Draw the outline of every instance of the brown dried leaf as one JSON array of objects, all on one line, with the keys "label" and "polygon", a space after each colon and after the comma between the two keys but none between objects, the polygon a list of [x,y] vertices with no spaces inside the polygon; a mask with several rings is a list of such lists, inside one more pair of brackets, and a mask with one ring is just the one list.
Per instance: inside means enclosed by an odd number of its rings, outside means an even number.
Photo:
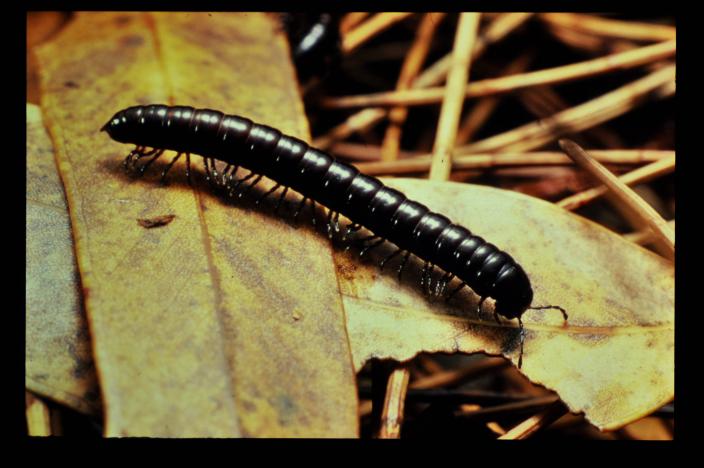
[{"label": "brown dried leaf", "polygon": [[[534,305],[557,304],[569,310],[569,321],[565,326],[559,311],[529,311],[523,316],[527,332],[522,372],[531,380],[556,391],[573,412],[583,411],[588,419],[601,429],[614,429],[654,411],[674,397],[674,269],[670,262],[624,240],[619,236],[589,221],[542,201],[519,194],[486,187],[405,179],[388,179],[387,183],[459,223],[510,253],[522,264],[530,276],[535,294]],[[404,362],[420,352],[482,352],[506,357],[517,363],[519,339],[516,321],[495,324],[491,299],[485,303],[481,317],[475,313],[478,297],[466,288],[447,305],[441,300],[430,302],[424,298],[418,287],[418,268],[399,286],[394,274],[381,274],[373,263],[359,261],[339,252],[335,256],[348,324],[348,329],[355,365],[358,370],[369,358],[391,358]]]},{"label": "brown dried leaf", "polygon": [[[135,182],[120,172],[120,159],[128,150],[97,131],[115,110],[139,103],[176,103],[240,113],[304,137],[308,133],[283,37],[269,18],[260,14],[80,14],[59,37],[39,50],[43,84],[43,104],[48,115],[69,202],[79,264],[95,346],[95,356],[103,390],[108,435],[213,436],[355,436],[357,431],[355,384],[329,247],[324,239],[259,210],[250,210],[221,201],[201,184],[192,190],[175,167],[169,187],[159,187],[154,176]],[[133,220],[167,213],[176,213],[180,221],[164,229],[142,229]],[[156,173],[163,167],[156,163],[152,171]],[[314,284],[300,279],[315,278]]]},{"label": "brown dried leaf", "polygon": [[27,104],[26,229],[26,310],[25,339],[26,362],[25,385],[30,390],[72,407],[79,411],[93,414],[100,411],[100,396],[91,351],[87,324],[82,306],[73,249],[73,242],[65,197],[54,159],[54,148],[44,127],[39,107]]}]

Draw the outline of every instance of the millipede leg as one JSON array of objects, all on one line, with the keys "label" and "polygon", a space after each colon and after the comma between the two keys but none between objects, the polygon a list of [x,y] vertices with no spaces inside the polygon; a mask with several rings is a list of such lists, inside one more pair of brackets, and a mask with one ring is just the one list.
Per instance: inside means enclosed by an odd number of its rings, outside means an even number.
[{"label": "millipede leg", "polygon": [[436,284],[436,288],[434,294],[436,297],[440,297],[445,291],[449,283],[454,276],[453,274],[449,273],[445,273],[441,278]]},{"label": "millipede leg", "polygon": [[171,161],[167,166],[162,172],[161,176],[160,181],[161,184],[165,184],[166,180],[166,176],[175,163],[175,162],[184,154],[179,152]]},{"label": "millipede leg", "polygon": [[463,282],[458,286],[446,297],[445,301],[448,302],[449,302],[452,297],[464,287],[468,285],[467,284],[466,282]]},{"label": "millipede leg", "polygon": [[420,281],[420,285],[425,295],[426,293],[426,296],[428,292],[428,288],[426,282],[430,268],[434,268],[431,264],[430,262],[426,261],[423,268]]},{"label": "millipede leg", "polygon": [[477,315],[480,315],[481,313],[481,309],[484,302],[487,298],[488,297],[481,297],[479,302],[477,306]]},{"label": "millipede leg", "polygon": [[145,148],[141,146],[136,146],[126,157],[123,163],[124,169],[131,170],[133,162],[139,155],[143,154]]},{"label": "millipede leg", "polygon": [[304,206],[308,198],[306,197],[304,197],[298,205],[294,214],[294,221],[297,221],[298,217]]},{"label": "millipede leg", "polygon": [[218,178],[218,173],[217,166],[216,162],[214,158],[211,158],[211,163],[212,171],[213,181],[217,186]]},{"label": "millipede leg", "polygon": [[347,238],[350,234],[359,230],[363,227],[359,224],[352,223],[346,227],[346,229],[341,240],[342,242],[346,241]]},{"label": "millipede leg", "polygon": [[317,226],[316,214],[316,203],[314,199],[312,197],[311,200],[311,220],[313,225],[316,226]]},{"label": "millipede leg", "polygon": [[213,184],[213,180],[211,171],[209,166],[209,162],[210,158],[206,157],[203,157],[203,163],[206,176],[206,181],[212,185]]},{"label": "millipede leg", "polygon": [[331,239],[333,238],[333,233],[332,235],[333,229],[333,215],[336,213],[329,209],[326,224],[327,230],[327,234],[330,240]]},{"label": "millipede leg", "polygon": [[336,233],[339,233],[340,231],[339,214],[340,216],[339,212],[336,212],[334,216],[333,222],[334,224],[334,229]]},{"label": "millipede leg", "polygon": [[235,175],[236,174],[239,167],[240,166],[234,165],[231,169],[229,173],[226,177],[224,173],[223,176],[223,188],[229,191]]},{"label": "millipede leg", "polygon": [[137,168],[137,162],[145,157],[151,156],[158,153],[164,151],[154,148],[148,151],[144,146],[141,151],[137,153],[135,157],[132,158],[130,170],[135,171]]},{"label": "millipede leg", "polygon": [[380,270],[384,270],[383,269],[386,263],[403,251],[403,249],[398,248],[397,250],[383,259],[381,261],[379,265]]},{"label": "millipede leg", "polygon": [[190,153],[186,153],[186,172],[187,180],[189,185],[192,185],[191,172],[191,164]]},{"label": "millipede leg", "polygon": [[274,212],[277,212],[281,205],[289,188],[288,187],[284,187],[284,189],[281,194],[274,209]]},{"label": "millipede leg", "polygon": [[525,334],[525,329],[522,321],[519,317],[518,319],[520,331],[520,351],[518,365],[519,370],[522,366],[522,362],[524,350]]},{"label": "millipede leg", "polygon": [[256,200],[255,203],[257,205],[259,204],[271,194],[275,192],[281,185],[279,183],[275,183],[277,184]]},{"label": "millipede leg", "polygon": [[[372,234],[372,235],[360,239],[356,239],[347,244],[344,250],[344,251],[348,251],[352,246],[354,244],[364,247],[364,243],[370,240],[372,240],[378,237],[378,236]],[[359,255],[362,257],[363,253]]]},{"label": "millipede leg", "polygon": [[[233,167],[229,162],[224,168],[223,170],[219,175],[215,164],[213,161],[213,182],[215,186],[225,191],[229,190],[229,183],[232,179],[230,172],[233,168]],[[235,168],[236,171],[236,165]]]},{"label": "millipede leg", "polygon": [[157,159],[163,154],[164,150],[160,149],[155,152],[151,159],[150,159],[144,164],[139,168],[139,175],[143,175],[147,168]]},{"label": "millipede leg", "polygon": [[254,186],[255,186],[260,182],[263,177],[263,175],[259,174],[252,183],[243,190],[238,194],[238,198],[242,198],[242,197],[250,192]]},{"label": "millipede leg", "polygon": [[222,187],[225,187],[227,183],[227,178],[228,172],[233,168],[232,164],[228,163],[227,164],[225,168],[224,167],[221,177],[219,182],[218,180],[218,185]]},{"label": "millipede leg", "polygon": [[382,238],[377,241],[369,245],[368,245],[361,250],[359,256],[361,257],[369,251],[377,247],[382,244],[386,240]]},{"label": "millipede leg", "polygon": [[401,281],[402,273],[402,272],[404,268],[407,263],[410,256],[410,251],[405,254],[402,262],[399,266],[397,270],[397,272],[398,280]]},{"label": "millipede leg", "polygon": [[364,246],[364,243],[369,240],[375,239],[378,237],[377,236],[373,234],[370,236],[364,237],[360,239],[356,239],[350,240],[350,241],[345,247],[345,252],[347,252],[351,248],[353,244],[358,244],[356,245]]},{"label": "millipede leg", "polygon": [[228,196],[232,197],[238,187],[243,183],[255,176],[255,172],[250,172],[249,174],[241,179],[236,180],[234,185],[230,186],[229,189]]}]

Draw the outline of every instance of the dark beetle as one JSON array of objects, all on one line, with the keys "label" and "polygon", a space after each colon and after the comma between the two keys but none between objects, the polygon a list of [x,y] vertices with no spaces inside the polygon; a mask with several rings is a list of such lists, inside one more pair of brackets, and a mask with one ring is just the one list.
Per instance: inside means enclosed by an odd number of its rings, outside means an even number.
[{"label": "dark beetle", "polygon": [[[364,227],[375,234],[366,239],[377,240],[364,248],[363,253],[388,240],[399,248],[381,262],[381,266],[401,252],[406,251],[399,275],[411,253],[425,261],[421,285],[430,284],[433,269],[436,265],[447,273],[438,282],[442,292],[455,275],[461,282],[448,298],[468,284],[481,298],[479,307],[488,296],[495,299],[494,317],[501,315],[509,319],[518,318],[521,331],[521,350],[519,368],[522,362],[524,332],[521,316],[526,310],[553,308],[560,310],[567,321],[567,313],[558,306],[531,307],[533,292],[528,276],[520,265],[509,255],[463,227],[452,223],[447,217],[430,211],[426,206],[411,200],[397,190],[387,187],[377,178],[361,174],[358,169],[275,129],[236,115],[226,115],[219,111],[180,106],[148,105],[127,108],[115,114],[102,129],[116,141],[135,144],[138,148],[125,159],[125,166],[134,166],[141,157],[152,156],[140,169],[141,173],[167,149],[179,152],[164,171],[162,178],[182,154],[196,153],[203,156],[208,178],[231,190],[256,175],[256,180],[246,188],[251,189],[264,175],[278,183],[264,195],[269,195],[280,187],[284,187],[279,203],[289,187],[303,195],[296,217],[307,200],[329,208],[328,233],[336,225],[340,213],[352,221],[345,235]],[[238,165],[252,171],[246,178],[232,180]],[[215,168],[215,159],[228,165],[219,178]],[[186,169],[190,177],[190,158]]]}]

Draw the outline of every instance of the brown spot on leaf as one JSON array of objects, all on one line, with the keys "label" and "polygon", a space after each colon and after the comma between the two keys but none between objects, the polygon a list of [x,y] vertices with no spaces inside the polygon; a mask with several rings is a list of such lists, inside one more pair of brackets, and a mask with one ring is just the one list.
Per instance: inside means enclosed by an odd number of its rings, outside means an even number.
[{"label": "brown spot on leaf", "polygon": [[120,44],[121,46],[130,47],[136,47],[141,45],[145,42],[144,41],[143,37],[135,35],[130,35],[124,37],[120,39]]},{"label": "brown spot on leaf", "polygon": [[138,224],[147,229],[164,226],[170,223],[175,217],[175,215],[165,215],[159,216],[152,218],[141,219],[137,219]]}]

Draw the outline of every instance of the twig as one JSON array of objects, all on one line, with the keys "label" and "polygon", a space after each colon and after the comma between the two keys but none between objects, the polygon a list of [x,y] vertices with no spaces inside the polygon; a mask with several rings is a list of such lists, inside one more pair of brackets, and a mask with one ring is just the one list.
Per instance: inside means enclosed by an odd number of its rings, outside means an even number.
[{"label": "twig", "polygon": [[562,402],[558,400],[540,413],[529,418],[508,431],[503,435],[498,438],[501,440],[506,440],[525,439],[541,429],[548,426],[567,412]]},{"label": "twig", "polygon": [[26,400],[26,415],[28,434],[30,436],[52,436],[50,411],[46,404],[41,399],[36,397],[29,392],[25,392]]},{"label": "twig", "polygon": [[[409,89],[421,68],[427,56],[436,29],[444,16],[444,13],[427,13],[423,18],[418,28],[415,39],[403,63],[397,84],[397,90]],[[392,109],[389,113],[389,124],[382,145],[382,160],[388,161],[397,159],[400,146],[401,131],[408,113],[407,107],[399,106]]]},{"label": "twig", "polygon": [[507,413],[515,414],[545,407],[559,401],[558,397],[554,395],[547,396],[527,398],[521,401],[511,402],[483,408],[468,412],[464,412],[458,415],[464,419],[473,418],[485,418]]},{"label": "twig", "polygon": [[402,365],[391,373],[388,380],[383,410],[382,409],[381,426],[379,436],[381,438],[399,438],[403,420],[406,392],[408,388],[409,376],[409,371],[407,365]]},{"label": "twig", "polygon": [[[476,81],[467,85],[464,93],[466,98],[473,98],[514,91],[531,87],[558,83],[587,78],[600,74],[633,68],[671,57],[676,52],[676,42],[672,40],[578,63],[507,76]],[[321,106],[328,108],[339,108],[402,105],[408,106],[433,104],[441,101],[444,96],[444,88],[440,87],[375,93],[363,95],[327,98],[321,101]]]},{"label": "twig", "polygon": [[514,129],[459,148],[456,153],[469,153],[511,151],[527,151],[541,146],[567,133],[576,133],[624,114],[649,97],[660,98],[674,94],[675,66],[668,66],[610,92],[547,118]]},{"label": "twig", "polygon": [[[482,99],[477,102],[461,123],[457,135],[456,144],[461,145],[467,143],[489,118],[500,101],[500,97],[490,96]],[[509,75],[523,72],[527,68],[533,57],[533,53],[525,53],[510,63],[506,68],[502,70],[502,75]]]},{"label": "twig", "polygon": [[411,383],[410,387],[414,389],[425,389],[456,385],[470,378],[489,371],[507,366],[510,362],[501,358],[486,358],[459,369],[453,369],[434,374]]},{"label": "twig", "polygon": [[[427,403],[442,403],[450,405],[455,404],[467,404],[469,403],[487,405],[497,405],[524,401],[534,399],[535,396],[525,393],[504,393],[488,391],[474,390],[464,390],[437,388],[425,389],[411,388],[407,391],[406,400],[409,401]],[[372,393],[370,387],[359,387],[359,395],[361,399],[369,399]]]},{"label": "twig", "polygon": [[[512,153],[482,154],[456,154],[453,158],[452,170],[470,170],[509,167],[544,166],[570,166],[574,164],[568,157],[561,153],[553,152],[538,152]],[[420,173],[429,171],[431,159],[430,155],[414,155],[414,157],[390,162],[377,161],[371,162],[362,162],[355,164],[361,171],[370,175],[391,175]],[[626,165],[641,164],[661,160],[673,155],[673,151],[643,150],[593,150],[589,152],[599,161],[605,164],[618,165]],[[370,147],[366,145],[344,144],[338,144],[332,148],[334,153],[353,159],[362,160],[378,159],[380,152],[379,147]]]},{"label": "twig", "polygon": [[[545,86],[528,89],[519,94],[519,99],[529,111],[539,118],[544,118],[569,108],[567,104],[551,87]],[[620,138],[612,131],[606,128],[600,127],[585,130],[585,134],[589,135],[595,138],[606,147],[616,148],[624,146]]]},{"label": "twig", "polygon": [[591,157],[580,147],[576,143],[563,138],[559,143],[561,147],[574,161],[604,184],[613,196],[617,206],[631,213],[642,223],[650,228],[656,236],[657,245],[661,246],[660,252],[672,259],[673,258],[675,245],[674,233],[660,215],[631,189],[599,163]]},{"label": "twig", "polygon": [[345,35],[351,30],[360,24],[364,20],[368,17],[370,13],[366,12],[352,12],[347,14],[341,19],[339,28],[341,35]]},{"label": "twig", "polygon": [[569,13],[544,13],[539,15],[541,20],[551,24],[590,33],[598,36],[602,36],[640,41],[662,41],[676,38],[676,29],[671,26],[630,21],[623,21],[598,17],[592,15]]},{"label": "twig", "polygon": [[464,100],[462,95],[468,79],[472,53],[479,23],[479,13],[462,13],[459,20],[453,50],[452,66],[449,72],[434,145],[433,154],[429,178],[433,180],[448,180],[452,164],[452,154],[455,144],[458,126]]},{"label": "twig", "polygon": [[417,361],[418,365],[427,373],[425,374],[431,374],[441,372],[445,370],[436,360],[431,357],[427,355],[419,355]]},{"label": "twig", "polygon": [[[653,233],[650,229],[646,228],[632,233],[624,234],[623,237],[631,242],[641,245],[647,245],[655,241],[655,237]],[[674,232],[675,228],[675,219],[668,221],[668,225]]]},{"label": "twig", "polygon": [[[477,38],[472,55],[472,60],[475,61],[480,57],[489,46],[501,40],[518,28],[531,17],[535,14],[531,13],[502,13],[495,18],[482,32]],[[413,88],[427,88],[442,83],[445,79],[452,63],[452,53],[448,53],[423,72],[414,83]]]},{"label": "twig", "polygon": [[[629,186],[650,181],[662,175],[670,173],[675,170],[675,153],[665,158],[634,170],[625,174],[621,175],[618,179],[621,183]],[[579,193],[575,194],[557,202],[556,204],[568,210],[574,210],[605,194],[609,190],[603,185],[601,186],[592,188]]]},{"label": "twig", "polygon": [[[349,117],[343,123],[336,126],[326,134],[315,139],[313,143],[317,148],[326,149],[333,143],[344,139],[356,132],[368,129],[384,118],[389,111],[384,108],[369,108],[360,111]],[[485,30],[483,34],[476,43],[473,55],[474,60],[483,53],[487,46],[498,41],[525,22],[533,14],[521,13],[506,13],[498,16]],[[439,60],[422,72],[414,81],[412,85],[413,89],[425,88],[439,84],[446,78],[451,60],[451,52]]]},{"label": "twig", "polygon": [[395,12],[393,13],[379,13],[355,28],[345,34],[342,39],[341,48],[344,54],[349,54],[367,41],[376,35],[392,26],[396,23],[404,19],[413,14],[406,12]]}]

